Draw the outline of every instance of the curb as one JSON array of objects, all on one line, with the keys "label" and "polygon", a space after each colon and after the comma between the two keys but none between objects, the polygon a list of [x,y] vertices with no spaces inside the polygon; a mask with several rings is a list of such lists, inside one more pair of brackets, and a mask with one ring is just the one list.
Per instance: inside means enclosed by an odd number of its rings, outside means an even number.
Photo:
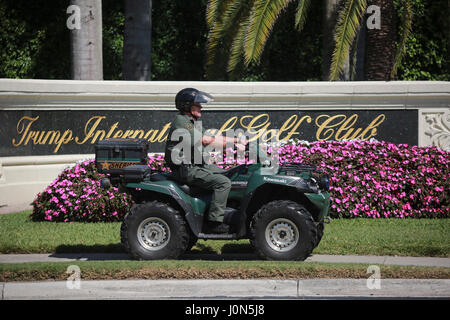
[{"label": "curb", "polygon": [[450,280],[422,279],[381,279],[378,286],[374,287],[368,282],[372,279],[319,279],[297,280],[238,280],[226,279],[224,280],[126,280],[80,281],[76,283],[69,281],[6,283],[0,283],[2,290],[2,300],[39,300],[56,299],[60,300],[73,299],[148,299],[152,300],[163,299],[246,299],[250,298],[259,299],[319,299],[330,298],[337,299],[374,298],[431,298],[450,299]]}]

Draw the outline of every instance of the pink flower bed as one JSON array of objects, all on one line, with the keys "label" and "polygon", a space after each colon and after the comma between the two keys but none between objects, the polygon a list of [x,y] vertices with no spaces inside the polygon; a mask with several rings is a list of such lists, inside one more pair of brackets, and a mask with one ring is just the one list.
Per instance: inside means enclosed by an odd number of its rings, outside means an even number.
[{"label": "pink flower bed", "polygon": [[305,162],[314,164],[330,174],[331,212],[331,217],[359,217],[382,218],[395,217],[399,218],[410,217],[450,217],[450,154],[433,146],[429,147],[410,146],[403,144],[393,144],[385,142],[351,141],[344,142],[332,141],[317,141],[308,145],[286,145],[280,148],[280,162]]},{"label": "pink flower bed", "polygon": [[131,198],[126,194],[121,193],[114,187],[109,190],[105,190],[100,187],[100,180],[105,176],[98,173],[94,164],[94,160],[87,160],[83,162],[76,164],[73,168],[65,169],[43,192],[39,193],[33,203],[33,211],[30,217],[36,221],[46,221],[69,222],[77,221],[88,222],[111,221],[121,221],[129,209],[131,202]]},{"label": "pink flower bed", "polygon": [[[435,147],[424,148],[402,144],[398,145],[384,142],[352,141],[345,142],[331,141],[317,141],[307,145],[301,144],[284,145],[278,150],[280,163],[289,162],[301,162],[313,164],[331,176],[331,216],[348,218],[355,217],[386,218],[425,217],[439,218],[450,217],[450,154]],[[131,198],[127,194],[121,193],[115,188],[104,190],[100,188],[100,180],[103,176],[96,171],[93,160],[87,160],[63,171],[43,192],[39,193],[33,203],[34,208],[31,216],[33,220],[62,221],[66,222],[77,221],[95,222],[100,221],[121,221],[132,204]],[[148,164],[153,170],[170,171],[165,164],[163,154],[149,158]],[[232,159],[225,159],[221,166],[228,167],[237,162]]]}]

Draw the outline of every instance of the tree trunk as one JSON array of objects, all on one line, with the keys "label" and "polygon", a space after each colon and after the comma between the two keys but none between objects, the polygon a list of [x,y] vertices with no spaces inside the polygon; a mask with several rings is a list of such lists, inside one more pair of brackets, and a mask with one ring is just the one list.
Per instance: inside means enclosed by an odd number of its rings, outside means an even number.
[{"label": "tree trunk", "polygon": [[[331,62],[332,58],[333,51],[335,47],[335,32],[340,5],[342,0],[324,0],[324,15],[323,17],[324,21],[323,26],[322,67],[322,80],[327,81],[329,80]],[[346,63],[345,63],[343,71],[341,73],[339,80],[350,80],[350,73],[349,60],[348,58]]]},{"label": "tree trunk", "polygon": [[103,80],[102,36],[102,9],[101,0],[71,0],[70,5],[67,11],[71,15],[67,21],[67,25],[70,30],[71,36],[71,43],[72,79],[77,80]]},{"label": "tree trunk", "polygon": [[394,62],[396,49],[396,34],[395,11],[393,0],[372,0],[368,2],[368,6],[375,5],[380,8],[380,29],[376,28],[370,28],[370,16],[376,13],[369,12],[369,25],[367,26],[365,69],[365,80],[374,81],[389,81]]},{"label": "tree trunk", "polygon": [[151,70],[151,20],[152,0],[125,0],[125,24],[124,37],[123,60],[122,72],[123,72],[123,80],[135,80],[146,81],[150,80]]},{"label": "tree trunk", "polygon": [[350,65],[351,81],[364,81],[364,77],[365,75],[364,71],[365,63],[364,63],[366,47],[366,17],[364,16],[361,22],[360,28],[358,32],[353,46],[350,53]]}]

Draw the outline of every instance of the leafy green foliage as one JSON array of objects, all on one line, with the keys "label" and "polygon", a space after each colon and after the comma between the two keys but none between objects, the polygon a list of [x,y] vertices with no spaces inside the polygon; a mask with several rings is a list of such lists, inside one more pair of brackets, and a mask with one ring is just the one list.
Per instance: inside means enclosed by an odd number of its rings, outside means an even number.
[{"label": "leafy green foliage", "polygon": [[103,68],[104,79],[111,80],[122,80],[122,68],[123,48],[124,26],[123,1],[102,1],[103,39],[103,57],[104,61]]},{"label": "leafy green foliage", "polygon": [[410,0],[404,0],[404,4],[399,10],[400,19],[402,22],[400,27],[401,31],[398,42],[396,55],[395,56],[394,64],[391,73],[391,79],[394,79],[397,73],[398,67],[402,61],[406,52],[406,43],[412,30],[412,4]]},{"label": "leafy green foliage", "polygon": [[[448,4],[447,1],[441,0],[434,1],[428,0],[411,0],[413,20],[411,33],[409,35],[406,42],[404,59],[398,68],[397,80],[435,80],[450,81],[449,58],[449,51],[450,35],[448,31],[450,29]],[[398,14],[403,15],[405,9],[402,5],[401,0],[394,0]]]},{"label": "leafy green foliage", "polygon": [[[278,16],[266,41],[258,64],[251,62],[245,69],[242,59],[235,59],[234,65],[228,63],[230,55],[242,57],[243,48],[241,40],[247,35],[243,22],[250,12],[252,0],[196,1],[174,0],[170,1],[153,1],[152,20],[152,80],[228,80],[251,81],[308,81],[321,79],[323,26],[323,1],[298,0],[295,5],[289,5]],[[68,1],[50,0],[44,1],[29,1],[25,0],[5,1],[0,2],[0,78],[13,78],[70,79],[70,33],[66,26]],[[413,21],[410,34],[406,38],[404,56],[397,70],[397,80],[450,80],[448,60],[449,27],[448,2],[443,0],[408,0],[411,4]],[[122,57],[124,24],[123,0],[102,1],[103,23],[103,54],[104,80],[118,80],[122,78]],[[227,9],[231,10],[239,2],[242,6],[233,20],[233,32],[217,44],[214,62],[208,65],[207,47],[211,45],[207,40],[209,28],[218,22],[217,17]],[[399,26],[405,14],[404,0],[394,0]],[[400,28],[398,38],[400,42],[404,30]],[[234,18],[229,10],[228,19]],[[235,33],[241,38],[234,41]],[[230,74],[227,70],[235,70]]]},{"label": "leafy green foliage", "polygon": [[205,17],[206,1],[194,1],[176,0],[174,1],[153,1],[152,18],[152,80],[167,80],[169,81],[180,80],[186,81],[191,80],[204,80],[204,71],[206,39],[207,30]]},{"label": "leafy green foliage", "polygon": [[16,1],[0,1],[0,77],[13,78],[33,78],[66,79],[70,78],[69,33],[65,24],[66,15],[65,10],[65,3],[60,1],[47,1],[45,6],[40,2],[34,1],[18,0]]}]

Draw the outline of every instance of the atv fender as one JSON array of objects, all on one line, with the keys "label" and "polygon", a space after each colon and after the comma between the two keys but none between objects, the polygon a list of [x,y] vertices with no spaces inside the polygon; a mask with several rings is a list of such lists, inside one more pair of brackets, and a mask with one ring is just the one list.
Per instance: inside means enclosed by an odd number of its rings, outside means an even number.
[{"label": "atv fender", "polygon": [[[198,236],[201,232],[203,221],[203,214],[205,209],[205,205],[200,199],[192,198],[184,193],[174,182],[168,180],[166,181],[148,181],[137,183],[129,183],[125,186],[130,189],[139,189],[151,192],[164,194],[174,199],[184,211],[186,220],[195,236]],[[194,201],[195,209],[192,204]]]},{"label": "atv fender", "polygon": [[[241,215],[246,216],[248,223],[252,214],[256,212],[261,206],[273,200],[277,200],[277,197],[271,198],[271,195],[277,194],[271,190],[279,191],[284,190],[283,195],[286,199],[290,199],[299,202],[299,200],[303,199],[302,204],[306,206],[313,214],[315,221],[322,221],[328,214],[328,212],[330,201],[328,192],[318,192],[315,190],[311,190],[305,183],[303,179],[296,179],[284,184],[271,182],[262,183],[244,196],[241,201]],[[319,208],[323,208],[320,211]]]}]

